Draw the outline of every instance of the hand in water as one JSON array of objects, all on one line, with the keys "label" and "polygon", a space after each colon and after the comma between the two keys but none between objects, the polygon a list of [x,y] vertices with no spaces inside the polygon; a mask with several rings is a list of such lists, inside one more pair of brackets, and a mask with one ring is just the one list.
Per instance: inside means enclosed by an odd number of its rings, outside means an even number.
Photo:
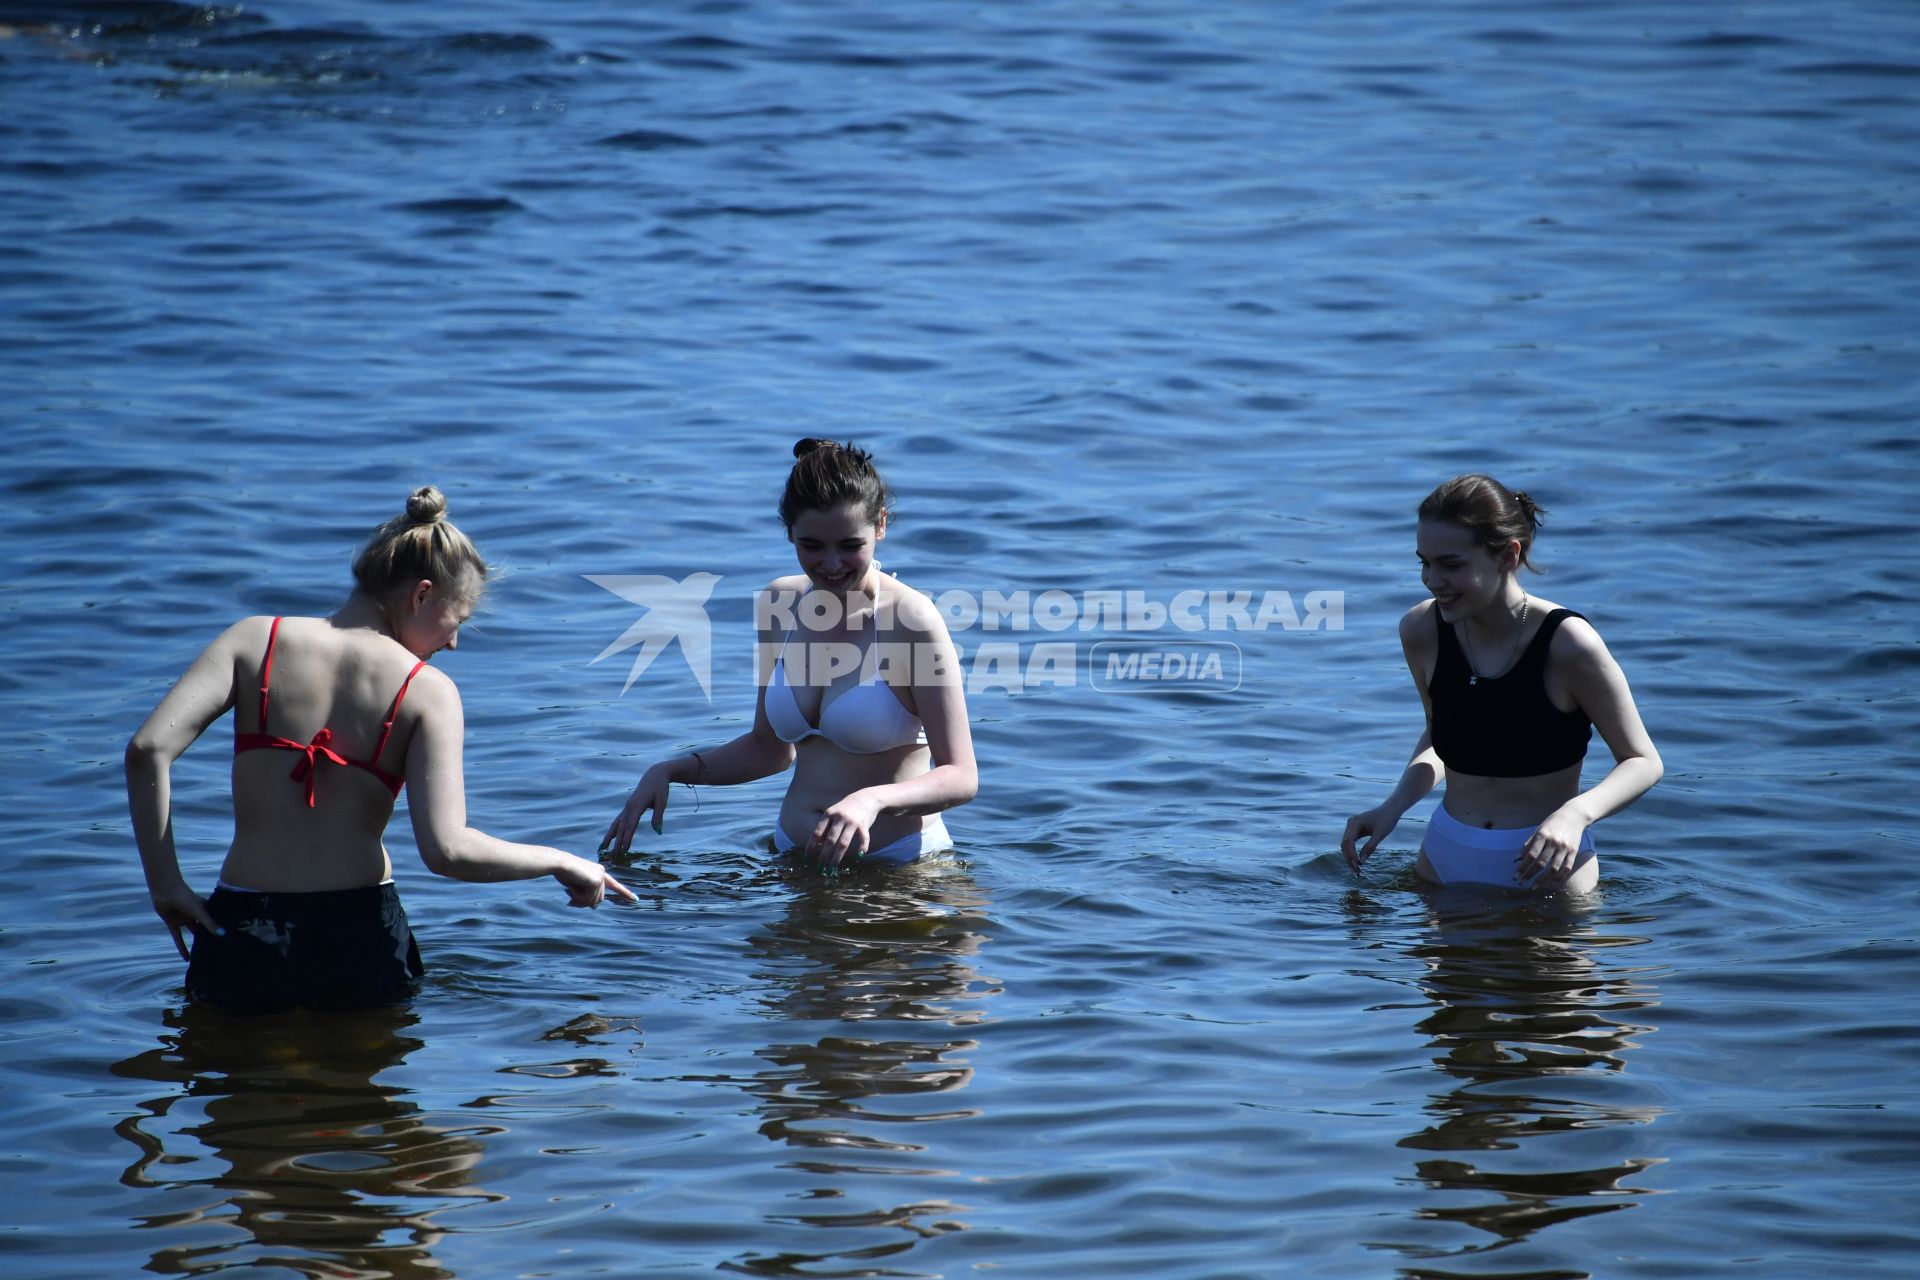
[{"label": "hand in water", "polygon": [[[1399,817],[1380,807],[1349,817],[1341,843],[1341,850],[1351,870],[1357,875],[1365,863],[1397,825]],[[1356,844],[1361,837],[1368,837],[1363,847]]]},{"label": "hand in water", "polygon": [[823,810],[804,851],[807,856],[816,859],[823,869],[832,869],[864,856],[870,851],[870,829],[879,814],[879,807],[860,791]]}]

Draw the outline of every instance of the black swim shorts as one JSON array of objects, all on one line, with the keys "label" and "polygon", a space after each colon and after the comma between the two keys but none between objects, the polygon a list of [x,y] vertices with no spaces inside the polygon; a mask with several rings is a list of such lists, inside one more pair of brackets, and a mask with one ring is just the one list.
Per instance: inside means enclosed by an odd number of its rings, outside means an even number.
[{"label": "black swim shorts", "polygon": [[425,970],[395,886],[391,883],[344,890],[302,893],[271,893],[218,887],[208,900],[210,914],[227,931],[222,937],[196,931],[186,981],[188,996],[239,1013],[265,1013],[297,1006],[324,1008],[362,1008],[399,1001],[412,993]]}]

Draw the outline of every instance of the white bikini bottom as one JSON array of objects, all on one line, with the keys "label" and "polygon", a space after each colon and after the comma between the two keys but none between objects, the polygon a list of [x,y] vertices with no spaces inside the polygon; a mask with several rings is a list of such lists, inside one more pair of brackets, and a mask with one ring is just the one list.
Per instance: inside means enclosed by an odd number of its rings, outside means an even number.
[{"label": "white bikini bottom", "polygon": [[[914,862],[923,857],[950,850],[955,847],[943,820],[936,816],[930,825],[859,857],[848,860],[850,865],[902,865]],[[781,855],[794,853],[800,846],[777,824],[774,834],[775,847]]]},{"label": "white bikini bottom", "polygon": [[[1480,828],[1461,823],[1442,806],[1436,807],[1428,823],[1422,848],[1434,876],[1443,884],[1470,883],[1496,885],[1512,888],[1532,888],[1541,872],[1524,881],[1517,877],[1515,865],[1518,855],[1538,827]],[[1583,867],[1597,857],[1590,827],[1582,835],[1575,869]]]}]

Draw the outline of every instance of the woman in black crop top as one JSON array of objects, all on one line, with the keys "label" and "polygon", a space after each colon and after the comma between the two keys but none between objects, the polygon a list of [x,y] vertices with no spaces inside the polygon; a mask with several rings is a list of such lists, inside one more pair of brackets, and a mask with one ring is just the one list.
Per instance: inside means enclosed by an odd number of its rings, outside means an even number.
[{"label": "woman in black crop top", "polygon": [[[1625,677],[1598,635],[1582,616],[1527,592],[1518,581],[1543,513],[1531,499],[1484,475],[1464,475],[1439,486],[1420,506],[1417,539],[1423,582],[1431,593],[1400,620],[1401,645],[1426,711],[1427,725],[1399,782],[1383,804],[1348,819],[1341,849],[1356,873],[1413,805],[1443,781],[1446,789],[1425,834],[1416,872],[1429,881],[1585,891],[1598,883],[1591,825],[1631,804],[1662,777],[1663,765],[1643,725]],[[1613,767],[1597,785],[1581,791],[1581,764],[1595,726],[1615,758]]]}]

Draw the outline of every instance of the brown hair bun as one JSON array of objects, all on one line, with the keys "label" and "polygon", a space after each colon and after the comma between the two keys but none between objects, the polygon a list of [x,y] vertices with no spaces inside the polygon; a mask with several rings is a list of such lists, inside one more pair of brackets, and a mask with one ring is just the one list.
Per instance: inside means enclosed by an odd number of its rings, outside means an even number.
[{"label": "brown hair bun", "polygon": [[827,439],[811,438],[799,440],[793,447],[794,461],[779,506],[780,520],[790,530],[802,512],[832,510],[849,505],[859,509],[868,521],[878,524],[891,505],[890,492],[874,465],[870,454],[849,442],[843,445]]},{"label": "brown hair bun", "polygon": [[1419,505],[1418,518],[1455,524],[1467,530],[1486,551],[1497,556],[1511,542],[1518,541],[1520,550],[1518,566],[1540,572],[1530,557],[1536,530],[1544,524],[1545,512],[1528,493],[1511,491],[1498,481],[1484,474],[1467,474],[1453,478],[1434,489]]}]

